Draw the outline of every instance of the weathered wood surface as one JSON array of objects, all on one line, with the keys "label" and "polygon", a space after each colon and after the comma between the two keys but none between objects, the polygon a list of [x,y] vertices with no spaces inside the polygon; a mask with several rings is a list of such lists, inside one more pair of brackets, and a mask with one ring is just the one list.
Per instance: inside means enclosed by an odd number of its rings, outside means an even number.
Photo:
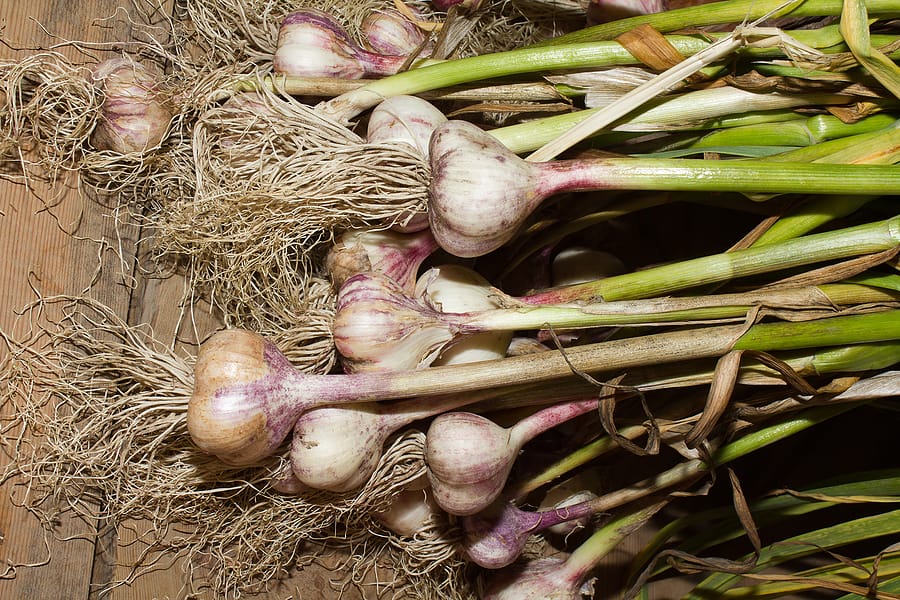
[{"label": "weathered wood surface", "polygon": [[[80,198],[68,180],[48,186],[37,181],[28,186],[0,178],[0,255],[5,257],[0,274],[0,331],[15,335],[20,332],[15,312],[41,295],[76,294],[89,290],[90,296],[109,306],[131,323],[151,323],[163,342],[174,338],[182,289],[180,280],[138,280],[134,287],[123,284],[118,257],[110,250],[99,250],[96,239],[118,239],[124,259],[135,262],[139,232],[136,227],[114,229],[108,209]],[[143,547],[132,543],[142,530],[142,523],[129,523],[117,532],[102,529],[102,525],[62,516],[48,535],[43,524],[9,497],[14,481],[0,488],[0,598],[19,599],[57,598],[71,600],[98,598],[113,600],[141,600],[184,597],[182,565],[162,562],[159,569],[144,574],[132,582],[102,594],[105,584],[128,577],[129,568]],[[0,46],[0,58],[21,56],[38,48],[53,48],[73,61],[91,64],[116,51],[115,44],[100,45],[128,39],[129,31],[116,8],[130,6],[129,0],[8,0],[0,3],[0,25],[3,39],[13,47]],[[288,581],[264,598],[328,598],[330,572],[313,568]],[[64,43],[67,39],[97,44],[88,55]],[[355,590],[347,590],[342,597],[350,600],[363,597]],[[45,204],[45,198],[54,198],[52,207]],[[15,569],[11,565],[37,565]],[[0,354],[8,351],[0,342]]]}]

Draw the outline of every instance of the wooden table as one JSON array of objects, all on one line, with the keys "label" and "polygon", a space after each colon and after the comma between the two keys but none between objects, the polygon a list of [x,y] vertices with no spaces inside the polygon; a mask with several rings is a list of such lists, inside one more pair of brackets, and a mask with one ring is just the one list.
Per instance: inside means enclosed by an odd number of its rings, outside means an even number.
[{"label": "wooden table", "polygon": [[[35,181],[33,191],[16,182],[0,181],[0,251],[6,258],[0,277],[0,330],[14,334],[23,330],[16,325],[14,311],[37,298],[35,290],[46,296],[78,293],[90,288],[90,295],[133,322],[149,319],[163,325],[173,314],[157,310],[169,295],[163,283],[142,281],[133,289],[123,286],[112,265],[117,258],[91,240],[114,239],[113,223],[105,209],[80,198],[74,190],[65,188],[73,181],[59,182],[50,187]],[[45,546],[45,532],[37,519],[12,503],[7,492],[0,495],[0,559],[6,565],[41,564],[33,568],[16,568],[14,579],[8,570],[0,584],[0,598],[52,598],[176,598],[181,584],[177,571],[152,573],[101,597],[99,587],[123,575],[122,566],[138,548],[110,531],[98,534],[97,525],[63,516]],[[87,57],[61,41],[112,42],[128,39],[128,28],[119,12],[116,20],[117,6],[129,6],[128,1],[94,0],[61,3],[50,0],[14,0],[0,4],[0,24],[6,25],[2,38],[17,49],[0,46],[0,57],[22,57],[35,49],[53,47],[73,61],[89,63],[112,54],[99,50]],[[124,257],[134,260],[136,250],[136,227],[120,229]],[[98,280],[92,282],[100,260],[103,264]],[[47,198],[54,198],[54,206],[44,206]]]}]

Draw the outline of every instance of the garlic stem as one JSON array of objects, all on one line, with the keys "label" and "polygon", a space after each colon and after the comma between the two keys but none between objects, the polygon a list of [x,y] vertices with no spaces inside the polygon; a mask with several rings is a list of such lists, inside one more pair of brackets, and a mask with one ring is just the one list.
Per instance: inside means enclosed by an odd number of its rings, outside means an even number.
[{"label": "garlic stem", "polygon": [[[710,466],[698,458],[678,464],[654,476],[598,497],[560,509],[530,512],[518,509],[509,503],[502,502],[473,517],[464,517],[462,521],[466,537],[463,544],[471,558],[484,567],[499,568],[512,563],[524,547],[528,537],[561,522],[611,510],[675,486],[686,484],[701,476]],[[777,423],[747,434],[725,445],[713,454],[714,463],[719,466],[799,432],[809,427],[859,406],[860,402],[848,402],[817,407],[786,418]],[[602,548],[589,541],[573,553],[570,564],[574,571],[585,574],[591,569]]]},{"label": "garlic stem", "polygon": [[230,329],[218,332],[201,345],[194,369],[194,390],[188,405],[187,426],[196,446],[233,464],[252,464],[273,453],[287,437],[301,413],[315,406],[467,392],[501,386],[571,378],[573,368],[589,373],[614,372],[643,365],[722,356],[732,349],[777,350],[872,342],[900,339],[900,310],[834,317],[802,323],[762,323],[751,326],[731,325],[675,331],[573,347],[563,352],[551,351],[477,363],[390,373],[377,372],[341,375],[304,374],[292,366],[272,342],[245,330]]},{"label": "garlic stem", "polygon": [[[589,27],[536,43],[534,47],[562,45],[612,39],[640,25],[647,24],[661,32],[667,32],[689,27],[699,27],[709,25],[739,23],[756,19],[778,9],[782,9],[776,16],[806,17],[817,16],[840,16],[842,8],[842,0],[807,0],[798,3],[788,4],[783,0],[724,0],[655,13],[635,16]],[[866,7],[870,16],[896,16],[898,12],[895,0],[866,0]]]},{"label": "garlic stem", "polygon": [[775,163],[758,160],[711,160],[632,158],[574,159],[536,163],[524,161],[474,124],[462,121],[449,121],[436,129],[431,139],[430,154],[432,177],[429,187],[429,216],[433,234],[443,249],[459,257],[476,257],[492,252],[514,237],[525,220],[550,196],[567,192],[620,189],[773,193],[850,194],[864,190],[869,194],[900,194],[900,171],[891,165]]},{"label": "garlic stem", "polygon": [[[386,98],[399,95],[416,95],[426,91],[477,81],[525,73],[548,71],[558,69],[581,69],[637,63],[636,59],[616,42],[603,42],[594,44],[581,44],[549,49],[522,49],[463,58],[425,66],[374,81],[319,104],[315,110],[339,122],[347,122],[366,110],[375,106]],[[711,45],[707,41],[687,36],[669,36],[669,40],[682,54],[692,55]]]},{"label": "garlic stem", "polygon": [[820,260],[826,261],[888,250],[900,244],[900,215],[884,221],[833,231],[809,235],[773,244],[696,258],[579,284],[546,290],[518,297],[520,301],[530,304],[552,304],[576,301],[611,301],[659,296],[705,284],[727,281],[751,275],[811,264]]},{"label": "garlic stem", "polygon": [[[409,370],[444,363],[459,352],[478,360],[504,357],[512,332],[526,330],[590,328],[616,326],[638,326],[684,323],[744,321],[751,310],[762,307],[829,311],[841,306],[900,301],[900,291],[853,284],[833,284],[730,294],[570,304],[527,304],[534,296],[527,297],[525,305],[487,285],[454,287],[444,295],[451,303],[442,302],[432,293],[417,290],[417,297],[426,297],[427,303],[419,303],[390,281],[370,273],[352,277],[340,290],[333,330],[336,345],[346,371]],[[425,273],[419,280],[423,286],[442,273],[460,277],[469,270],[459,267],[445,266]],[[473,290],[480,305],[462,304],[465,295],[472,297]],[[461,312],[479,306],[503,306],[507,307]]]}]

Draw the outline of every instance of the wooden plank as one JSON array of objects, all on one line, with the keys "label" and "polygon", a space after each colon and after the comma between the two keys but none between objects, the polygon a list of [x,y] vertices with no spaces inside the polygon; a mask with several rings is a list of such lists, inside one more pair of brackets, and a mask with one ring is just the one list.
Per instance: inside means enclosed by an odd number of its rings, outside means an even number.
[{"label": "wooden plank", "polygon": [[[110,251],[100,250],[95,239],[120,239],[125,257],[133,253],[136,229],[120,228],[116,238],[113,222],[98,205],[79,197],[71,178],[48,185],[32,181],[32,189],[9,181],[0,182],[0,254],[11,257],[0,274],[0,329],[15,336],[22,332],[14,326],[14,311],[37,298],[32,285],[43,295],[74,294],[90,289],[91,295],[124,316],[129,306],[130,289],[122,285],[116,258]],[[8,483],[0,496],[0,529],[4,537],[0,550],[0,561],[8,565],[46,563],[41,567],[16,569],[15,577],[0,581],[0,598],[88,598],[92,577],[102,573],[94,570],[96,525],[63,514],[53,528],[52,535],[45,547],[45,532],[38,520],[9,500],[12,484]],[[95,43],[119,40],[128,35],[127,27],[121,20],[105,19],[115,14],[119,6],[127,6],[127,1],[91,0],[75,3],[52,0],[32,0],[28,2],[7,2],[0,4],[0,23],[4,24],[3,38],[11,47],[0,47],[0,57],[20,59],[42,48],[52,48],[74,62],[90,64],[106,56],[101,50],[82,52],[64,42],[69,39]],[[53,207],[47,208],[41,199],[52,199]],[[105,264],[98,277],[99,260]]]}]

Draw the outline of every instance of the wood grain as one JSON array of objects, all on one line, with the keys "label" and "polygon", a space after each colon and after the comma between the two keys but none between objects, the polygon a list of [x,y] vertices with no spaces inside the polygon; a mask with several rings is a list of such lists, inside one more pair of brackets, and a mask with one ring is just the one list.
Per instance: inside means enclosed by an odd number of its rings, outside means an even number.
[{"label": "wood grain", "polygon": [[[32,181],[29,187],[16,182],[0,180],[0,253],[10,258],[0,274],[0,330],[18,336],[24,329],[16,322],[15,311],[40,296],[86,293],[126,316],[131,300],[131,289],[121,284],[119,257],[93,240],[120,238],[123,257],[133,259],[137,228],[121,227],[115,231],[107,209],[80,197],[74,188],[74,178],[48,184]],[[91,584],[104,584],[112,573],[114,539],[106,536],[102,545],[96,546],[97,523],[83,521],[63,513],[49,531],[33,516],[14,505],[6,492],[13,491],[12,483],[7,483],[0,497],[0,529],[4,537],[0,550],[0,558],[6,565],[46,563],[38,567],[16,569],[15,577],[0,581],[0,598],[50,598],[87,599],[91,594]],[[0,3],[0,23],[4,24],[3,38],[9,46],[0,48],[2,58],[20,58],[37,49],[53,48],[75,63],[93,64],[116,49],[96,46],[86,53],[64,42],[75,39],[92,45],[128,39],[129,30],[122,20],[108,18],[128,1],[93,0],[74,3],[63,0],[33,0]],[[52,199],[52,207],[45,206],[45,199]]]}]

